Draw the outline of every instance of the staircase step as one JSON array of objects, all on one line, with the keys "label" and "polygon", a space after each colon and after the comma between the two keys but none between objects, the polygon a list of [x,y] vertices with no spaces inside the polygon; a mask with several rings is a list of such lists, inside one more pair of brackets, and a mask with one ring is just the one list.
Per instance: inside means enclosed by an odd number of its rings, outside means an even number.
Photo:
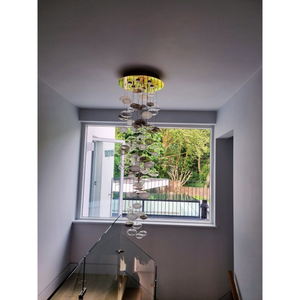
[{"label": "staircase step", "polygon": [[[127,276],[122,276],[103,274],[85,274],[85,285],[87,289],[86,293],[84,296],[84,300],[122,300],[127,281]],[[58,291],[51,300],[78,300],[78,296],[82,289],[82,275],[79,279],[77,274],[73,274],[68,280]]]},{"label": "staircase step", "polygon": [[141,300],[142,294],[142,289],[140,288],[126,288],[123,296],[122,300]]},{"label": "staircase step", "polygon": [[105,300],[122,300],[124,292],[126,287],[127,281],[128,276],[119,276],[118,278],[118,282],[117,286],[112,287],[111,289],[107,291],[106,295]]}]

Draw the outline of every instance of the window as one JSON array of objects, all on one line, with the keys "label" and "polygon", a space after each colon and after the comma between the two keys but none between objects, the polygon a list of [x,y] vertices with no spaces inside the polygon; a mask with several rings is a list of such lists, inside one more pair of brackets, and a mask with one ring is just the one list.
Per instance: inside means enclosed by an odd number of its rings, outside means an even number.
[{"label": "window", "polygon": [[[125,133],[120,132],[118,127],[98,125],[90,125],[84,124],[84,141],[82,151],[82,160],[81,183],[78,218],[83,219],[112,220],[121,214],[125,219],[127,212],[127,208],[138,202],[142,205],[141,211],[145,212],[148,217],[147,223],[194,225],[195,224],[214,225],[214,213],[212,163],[213,146],[212,142],[213,128],[192,129],[182,128],[164,128],[154,137],[156,156],[150,154],[149,150],[145,150],[146,156],[156,165],[140,176],[140,180],[143,184],[143,190],[150,194],[149,198],[138,197],[133,189],[134,178],[128,177],[132,158],[128,155],[124,158],[120,153],[120,147],[130,141],[138,139],[139,134],[129,131]],[[121,166],[125,164],[125,170]]]}]

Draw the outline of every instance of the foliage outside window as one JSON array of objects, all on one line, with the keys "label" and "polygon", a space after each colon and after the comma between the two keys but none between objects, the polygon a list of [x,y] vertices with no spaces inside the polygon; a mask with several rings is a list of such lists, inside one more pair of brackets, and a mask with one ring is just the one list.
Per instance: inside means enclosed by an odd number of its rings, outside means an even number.
[{"label": "foliage outside window", "polygon": [[[160,145],[156,152],[160,154],[157,156],[149,156],[151,160],[155,163],[154,167],[159,173],[159,178],[168,178],[175,184],[174,193],[177,194],[180,192],[180,188],[188,185],[201,188],[209,188],[210,172],[210,129],[169,129],[165,128],[155,134],[151,133],[151,138],[158,144]],[[118,127],[116,130],[116,139],[128,140],[129,137],[138,135],[137,134],[129,130],[125,133],[120,132]],[[120,160],[120,156],[116,152],[115,157],[114,176],[119,178],[119,171],[118,167]],[[143,155],[148,156],[147,151],[145,151]]]}]

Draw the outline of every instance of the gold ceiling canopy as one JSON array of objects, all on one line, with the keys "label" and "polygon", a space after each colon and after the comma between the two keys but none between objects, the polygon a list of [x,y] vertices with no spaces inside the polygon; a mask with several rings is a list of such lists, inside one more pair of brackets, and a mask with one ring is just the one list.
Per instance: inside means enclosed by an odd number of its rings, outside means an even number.
[{"label": "gold ceiling canopy", "polygon": [[124,89],[128,91],[130,91],[134,93],[139,93],[152,94],[160,90],[164,87],[164,83],[159,79],[151,76],[141,75],[129,75],[131,76],[126,76],[121,78],[118,82],[119,86]]}]

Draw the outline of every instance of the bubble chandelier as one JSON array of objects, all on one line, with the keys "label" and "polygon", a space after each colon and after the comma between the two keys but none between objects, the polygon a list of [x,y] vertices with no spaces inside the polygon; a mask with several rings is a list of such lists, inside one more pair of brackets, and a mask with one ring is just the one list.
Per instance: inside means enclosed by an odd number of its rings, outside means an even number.
[{"label": "bubble chandelier", "polygon": [[[131,75],[122,77],[118,83],[120,87],[124,89],[124,95],[120,97],[120,101],[124,104],[124,108],[118,116],[120,120],[124,122],[123,126],[119,128],[120,132],[127,132],[129,126],[134,135],[127,139],[125,145],[122,145],[118,153],[124,157],[118,168],[125,171],[129,178],[133,179],[133,192],[127,193],[127,197],[138,200],[148,199],[151,194],[144,190],[144,183],[149,178],[159,176],[158,172],[153,168],[155,163],[151,161],[151,156],[157,156],[160,145],[150,137],[161,129],[154,125],[156,117],[160,110],[158,103],[157,92],[164,87],[164,83],[156,77],[144,75]],[[127,221],[124,226],[130,227],[127,231],[127,235],[134,236],[139,240],[148,234],[142,227],[141,221],[147,219],[147,215],[139,209],[143,206],[137,202],[127,209]]]}]

